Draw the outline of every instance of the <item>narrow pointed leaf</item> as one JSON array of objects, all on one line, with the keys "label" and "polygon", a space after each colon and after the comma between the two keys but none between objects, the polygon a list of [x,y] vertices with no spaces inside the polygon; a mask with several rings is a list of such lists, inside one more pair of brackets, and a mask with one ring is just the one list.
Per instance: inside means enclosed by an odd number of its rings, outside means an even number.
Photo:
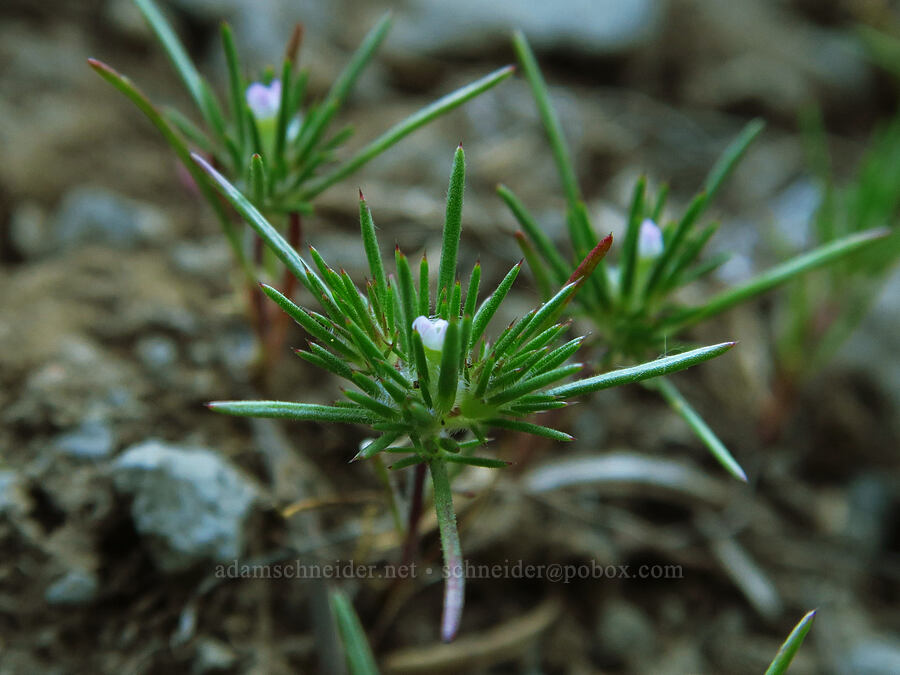
[{"label": "narrow pointed leaf", "polygon": [[530,86],[554,156],[569,206],[573,209],[581,198],[581,194],[568,148],[559,119],[552,105],[547,87],[535,58],[522,31],[517,31],[513,37],[514,47],[525,76]]},{"label": "narrow pointed leaf", "polygon": [[470,340],[470,346],[475,345],[482,336],[488,323],[495,313],[518,275],[521,268],[522,261],[519,261],[507,274],[498,286],[496,290],[484,301],[473,318],[472,334]]},{"label": "narrow pointed leaf", "polygon": [[250,179],[251,197],[254,204],[263,205],[268,191],[268,185],[267,174],[264,162],[260,154],[254,153],[251,158],[249,174]]},{"label": "narrow pointed leaf", "polygon": [[451,410],[456,398],[458,381],[460,345],[460,325],[458,320],[454,318],[449,324],[445,334],[441,357],[440,371],[438,379],[436,405],[441,414],[445,414]]},{"label": "narrow pointed leaf", "polygon": [[[399,460],[388,467],[390,470],[394,471],[424,463],[427,461],[423,456],[417,454]],[[412,448],[404,448],[403,450],[407,452],[411,452]]]},{"label": "narrow pointed leaf", "polygon": [[225,54],[229,77],[229,93],[231,113],[238,140],[238,145],[242,153],[246,151],[246,140],[247,128],[250,121],[246,115],[245,94],[245,85],[241,74],[239,61],[231,28],[227,22],[221,22],[221,38]]},{"label": "narrow pointed leaf", "polygon": [[[456,276],[457,259],[461,230],[463,199],[465,183],[465,156],[461,143],[454,154],[451,176],[446,203],[446,212],[443,233],[437,292],[439,296],[442,292],[450,296]],[[449,318],[445,314],[443,318]]]},{"label": "narrow pointed leaf", "polygon": [[383,434],[378,438],[364,446],[351,461],[356,461],[360,459],[367,459],[384,450],[400,437],[401,434],[397,432],[388,432]]},{"label": "narrow pointed leaf", "polygon": [[350,600],[342,590],[333,587],[329,592],[331,610],[336,620],[339,634],[347,661],[347,666],[351,675],[378,675],[379,671],[373,654],[362,626]]},{"label": "narrow pointed leaf", "polygon": [[211,186],[208,178],[192,159],[195,155],[189,151],[182,139],[173,129],[142,92],[127,78],[109,66],[94,59],[89,59],[88,63],[99,75],[126,96],[159,130],[194,180],[206,200],[214,211],[236,258],[247,276],[252,279],[254,274],[247,260],[239,237],[231,222],[227,213]]},{"label": "narrow pointed leaf", "polygon": [[734,346],[735,342],[728,342],[696,349],[676,355],[665,357],[646,363],[601,374],[557,387],[546,392],[561,399],[574,397],[615,386],[636,382],[682,370],[722,354]]},{"label": "narrow pointed leaf", "polygon": [[672,383],[666,378],[662,377],[652,382],[649,386],[658,389],[669,404],[687,423],[697,436],[707,447],[715,459],[733,476],[739,480],[747,483],[747,477],[745,472],[718,437]]},{"label": "narrow pointed leaf", "polygon": [[784,675],[787,671],[792,661],[812,626],[816,614],[816,610],[812,610],[806,614],[791,632],[779,650],[774,659],[766,671],[765,675]]},{"label": "narrow pointed leaf", "polygon": [[257,233],[294,276],[303,283],[307,285],[307,267],[298,253],[266,219],[253,204],[203,158],[195,153],[191,153],[193,160],[212,180],[219,191]]},{"label": "narrow pointed leaf", "polygon": [[358,407],[343,407],[280,401],[217,401],[207,404],[211,410],[228,415],[288,419],[303,421],[317,421],[329,423],[373,424],[381,419],[369,411]]},{"label": "narrow pointed leaf", "polygon": [[369,208],[360,189],[359,194],[359,206],[360,224],[364,247],[366,255],[379,299],[383,304],[387,294],[387,283],[381,254],[378,243],[374,222]]},{"label": "narrow pointed leaf", "polygon": [[704,209],[708,201],[708,195],[702,192],[694,198],[676,227],[670,239],[666,241],[661,255],[654,261],[654,265],[651,270],[648,282],[645,287],[645,295],[651,294],[666,276],[667,271],[679,250],[683,241]]},{"label": "narrow pointed leaf", "polygon": [[397,247],[395,253],[395,259],[399,282],[397,288],[399,294],[400,306],[402,310],[402,318],[401,335],[403,339],[403,344],[408,346],[410,342],[413,322],[417,316],[416,312],[417,304],[417,296],[414,286],[411,270],[407,258]]},{"label": "narrow pointed leaf", "polygon": [[430,292],[429,269],[427,257],[424,253],[420,263],[419,275],[418,302],[418,315],[427,317],[431,315],[430,302]]},{"label": "narrow pointed leaf", "polygon": [[412,351],[414,356],[420,391],[427,406],[432,408],[433,404],[431,394],[431,388],[430,377],[427,360],[424,350],[424,346],[420,334],[415,329],[412,333]]},{"label": "narrow pointed leaf", "polygon": [[701,307],[686,310],[671,319],[668,324],[681,329],[727,310],[734,306],[811,270],[821,267],[878,241],[891,233],[886,229],[878,229],[844,237],[826,244],[774,267],[743,284],[718,294]]},{"label": "narrow pointed leaf", "polygon": [[641,177],[636,183],[631,202],[620,264],[620,294],[623,301],[627,302],[632,292],[637,262],[638,237],[644,209],[644,195],[646,187],[646,177]]},{"label": "narrow pointed leaf", "polygon": [[513,400],[574,374],[583,368],[583,364],[578,363],[554,369],[535,376],[509,387],[501,393],[489,399],[488,403],[492,405],[499,405]]},{"label": "narrow pointed leaf", "polygon": [[350,159],[331,172],[311,182],[304,188],[303,195],[304,199],[311,199],[335,183],[352,174],[361,167],[409,134],[478,95],[500,83],[511,75],[513,71],[512,67],[504,67],[432,103],[390,129],[366,146]]},{"label": "narrow pointed leaf", "polygon": [[566,442],[574,440],[572,436],[566,433],[547,427],[518,420],[512,420],[504,418],[493,418],[484,421],[485,425],[517,431],[548,438],[554,440]]},{"label": "narrow pointed leaf", "polygon": [[504,468],[509,466],[511,462],[492,458],[478,457],[447,453],[443,453],[440,458],[448,462],[486,468]]},{"label": "narrow pointed leaf", "polygon": [[545,267],[544,263],[538,255],[533,245],[523,232],[517,231],[515,234],[515,238],[531,271],[536,283],[539,294],[542,300],[546,301],[552,294],[548,269]]},{"label": "narrow pointed leaf", "polygon": [[201,113],[205,114],[204,97],[202,89],[202,79],[192,61],[180,41],[163,15],[152,0],[133,0],[159,40],[176,70]]},{"label": "narrow pointed leaf", "polygon": [[763,130],[766,122],[758,118],[749,122],[740,133],[729,145],[712,168],[705,181],[704,190],[709,197],[710,202],[715,197],[721,186],[747,151],[748,147]]},{"label": "narrow pointed leaf", "polygon": [[562,283],[569,274],[569,267],[553,243],[537,223],[519,199],[505,185],[499,185],[496,192],[506,204],[522,228],[534,244],[538,252],[549,264],[557,283]]}]

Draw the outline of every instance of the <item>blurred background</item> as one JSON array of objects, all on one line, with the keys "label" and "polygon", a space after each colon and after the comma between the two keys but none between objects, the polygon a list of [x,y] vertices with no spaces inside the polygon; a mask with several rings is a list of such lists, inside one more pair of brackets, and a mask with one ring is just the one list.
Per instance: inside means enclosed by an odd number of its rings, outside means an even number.
[{"label": "blurred background", "polygon": [[[341,673],[324,581],[221,579],[215,563],[353,560],[381,564],[399,556],[372,466],[348,463],[363,437],[359,429],[218,418],[201,405],[207,400],[259,397],[254,340],[228,247],[206,205],[187,187],[172,152],[145,118],[85,64],[96,56],[129,76],[156,102],[191,108],[180,82],[136,8],[127,0],[35,3],[7,0],[0,9],[0,535],[0,673]],[[815,606],[819,617],[790,673],[900,673],[900,276],[889,265],[861,285],[870,308],[832,359],[809,368],[802,355],[816,346],[789,340],[797,285],[731,312],[695,334],[698,342],[741,341],[733,352],[677,379],[748,472],[749,486],[730,480],[665,404],[638,387],[602,392],[568,410],[558,423],[578,437],[566,447],[500,434],[496,452],[516,464],[503,472],[465,472],[458,499],[464,552],[474,563],[681,564],[680,579],[472,580],[459,643],[437,648],[441,580],[342,579],[386,673],[761,673],[794,622]],[[563,0],[553,3],[408,0],[394,4],[395,26],[350,99],[342,120],[357,127],[347,153],[436,97],[514,60],[509,32],[524,29],[544,69],[598,230],[620,232],[634,179],[670,183],[675,207],[683,208],[720,152],[752,116],[769,123],[714,205],[723,225],[709,251],[734,253],[714,283],[735,283],[792,253],[814,246],[823,198],[837,194],[845,219],[866,218],[866,226],[896,226],[900,189],[897,77],[900,6],[888,0],[632,0]],[[564,240],[563,195],[529,89],[518,76],[410,137],[323,196],[304,223],[306,241],[360,280],[366,264],[358,233],[356,189],[362,185],[386,246],[436,258],[452,151],[463,140],[469,166],[461,258],[463,269],[480,257],[488,280],[496,281],[519,257],[513,220],[493,191],[501,180],[521,195],[553,236]],[[387,5],[349,0],[176,0],[160,3],[201,70],[222,92],[226,71],[218,40],[219,20],[231,22],[244,63],[254,70],[279,62],[294,22],[306,25],[300,62],[310,69],[310,90],[321,95]],[[328,403],[338,393],[337,384],[286,353],[265,397]],[[498,325],[536,302],[531,278],[524,274]],[[441,559],[434,523],[425,519],[422,562]],[[844,282],[820,271],[808,277],[806,289]],[[286,344],[299,347],[307,337],[297,327]]]}]

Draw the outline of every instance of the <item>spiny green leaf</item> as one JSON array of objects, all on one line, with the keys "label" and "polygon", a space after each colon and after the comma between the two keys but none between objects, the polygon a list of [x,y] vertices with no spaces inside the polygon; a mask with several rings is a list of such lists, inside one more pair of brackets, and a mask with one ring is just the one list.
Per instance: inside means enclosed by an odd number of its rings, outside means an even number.
[{"label": "spiny green leaf", "polygon": [[716,460],[733,476],[739,480],[747,483],[747,477],[745,472],[718,437],[671,382],[666,378],[662,377],[648,384],[652,387],[658,389],[672,408],[681,415],[698,437],[707,447]]},{"label": "spiny green leaf", "polygon": [[446,453],[443,453],[440,458],[447,462],[487,468],[504,468],[510,465],[511,462],[492,458],[478,457]]},{"label": "spiny green leaf", "polygon": [[749,146],[762,131],[765,126],[765,122],[757,118],[749,122],[742,130],[736,139],[732,141],[717,161],[710,171],[705,182],[704,189],[710,200],[714,199],[723,183],[746,152]]},{"label": "spiny green leaf", "polygon": [[378,675],[378,670],[374,656],[366,638],[365,633],[350,600],[340,589],[332,588],[329,592],[331,611],[335,617],[350,675]]},{"label": "spiny green leaf", "polygon": [[361,231],[365,251],[380,302],[385,302],[387,287],[386,277],[377,238],[375,227],[370,210],[366,202],[363,193],[359,190],[359,208]]},{"label": "spiny green leaf", "polygon": [[522,381],[515,385],[509,387],[501,393],[488,399],[487,403],[491,405],[498,405],[509,402],[522,396],[523,395],[544,387],[552,383],[570,376],[582,369],[583,365],[579,363],[561,367],[540,374]]},{"label": "spiny green leaf", "polygon": [[518,198],[505,185],[498,185],[497,193],[509,208],[542,257],[546,260],[554,274],[557,283],[563,283],[569,274],[570,269],[552,242]]},{"label": "spiny green leaf", "polygon": [[702,306],[685,310],[672,318],[667,325],[676,326],[679,330],[726,310],[808,271],[818,268],[874,243],[890,234],[889,229],[878,229],[844,237],[831,242],[776,266],[745,283],[716,295]]},{"label": "spiny green leaf", "polygon": [[400,437],[401,434],[396,432],[388,432],[383,434],[378,438],[372,441],[361,448],[357,454],[351,461],[356,461],[362,459],[367,459],[384,450]]},{"label": "spiny green leaf", "polygon": [[817,610],[812,610],[805,615],[792,631],[777,653],[774,659],[766,671],[765,675],[784,675],[812,626]]},{"label": "spiny green leaf", "polygon": [[519,420],[512,420],[504,418],[493,418],[484,421],[485,425],[517,431],[548,438],[554,440],[566,442],[574,440],[572,436],[563,432],[547,427],[526,422]]},{"label": "spiny green leaf", "polygon": [[302,403],[278,401],[260,401],[216,401],[206,405],[213,411],[229,415],[254,417],[279,418],[303,421],[317,421],[331,423],[373,424],[381,419],[369,411],[358,407],[341,407]]},{"label": "spiny green leaf", "polygon": [[569,207],[573,208],[582,197],[562,128],[555,110],[552,105],[547,87],[535,58],[522,31],[516,31],[513,37],[513,44],[525,76],[532,90],[543,125],[548,136],[553,154],[563,185]]},{"label": "spiny green leaf", "polygon": [[546,392],[561,399],[574,397],[615,386],[636,382],[682,370],[726,352],[734,346],[735,342],[728,342],[696,349],[676,355],[661,358],[653,361],[587,378],[557,387]]},{"label": "spiny green leaf", "polygon": [[551,284],[548,270],[536,252],[534,247],[531,242],[522,231],[515,232],[515,238],[534,277],[541,299],[545,301],[551,296]]},{"label": "spiny green leaf", "polygon": [[181,138],[159,113],[143,93],[126,77],[122,75],[109,66],[95,59],[89,59],[88,63],[100,76],[129,98],[148,119],[156,126],[192,177],[206,200],[213,209],[225,234],[235,256],[248,279],[253,279],[254,273],[245,255],[239,236],[205,174],[192,160],[195,155],[189,151]]},{"label": "spiny green leaf", "polygon": [[152,0],[133,0],[141,12],[161,43],[169,58],[201,113],[206,114],[202,86],[202,79],[180,41],[173,31],[163,15]]},{"label": "spiny green leaf", "polygon": [[191,158],[213,181],[218,190],[256,232],[296,278],[306,285],[307,281],[307,266],[295,249],[287,242],[250,201],[245,198],[228,180],[217,171],[202,157],[195,153],[191,153]]},{"label": "spiny green leaf", "polygon": [[619,288],[622,301],[627,304],[633,289],[637,259],[638,237],[644,209],[644,195],[646,187],[646,178],[642,176],[636,183],[632,197],[620,264],[620,279]]},{"label": "spiny green leaf", "polygon": [[[457,259],[461,230],[464,186],[465,188],[465,156],[461,143],[455,151],[446,204],[446,213],[443,232],[437,291],[439,297],[444,292],[449,299],[456,276]],[[444,313],[443,318],[449,318]]]},{"label": "spiny green leaf", "polygon": [[427,317],[431,315],[430,302],[430,292],[429,269],[427,256],[424,252],[420,263],[419,278],[418,315]]},{"label": "spiny green leaf", "polygon": [[458,381],[460,346],[460,327],[458,319],[452,317],[445,334],[441,357],[440,371],[438,379],[437,389],[436,406],[441,414],[445,414],[451,410],[456,398]]},{"label": "spiny green leaf", "polygon": [[229,75],[229,91],[231,111],[236,134],[238,139],[238,145],[242,153],[246,152],[246,140],[247,126],[250,122],[246,115],[245,94],[245,84],[241,74],[239,61],[231,28],[227,22],[222,22],[220,32]]},{"label": "spiny green leaf", "polygon": [[251,196],[253,202],[260,205],[264,204],[268,189],[267,173],[265,167],[264,162],[260,154],[254,153],[251,158],[249,173],[250,178]]},{"label": "spiny green leaf", "polygon": [[498,286],[496,290],[484,301],[473,318],[473,323],[472,334],[470,340],[470,347],[476,344],[482,336],[487,325],[499,307],[519,273],[522,263],[521,259],[507,274]]},{"label": "spiny green leaf", "polygon": [[694,198],[683,216],[678,223],[670,239],[666,241],[662,253],[656,260],[650,274],[648,282],[645,287],[645,296],[650,295],[667,275],[667,269],[674,258],[686,236],[707,204],[708,198],[706,193],[702,192]]},{"label": "spiny green leaf", "polygon": [[335,183],[348,176],[409,134],[478,95],[500,83],[514,72],[512,67],[504,67],[434,102],[391,128],[366,146],[350,159],[326,175],[312,181],[304,189],[302,195],[305,199],[311,199]]}]

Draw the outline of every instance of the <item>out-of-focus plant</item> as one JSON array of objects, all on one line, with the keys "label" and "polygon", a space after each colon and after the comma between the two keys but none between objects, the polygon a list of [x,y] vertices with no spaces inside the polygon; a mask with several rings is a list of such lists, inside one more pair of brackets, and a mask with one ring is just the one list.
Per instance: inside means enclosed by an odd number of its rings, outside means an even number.
[{"label": "out-of-focus plant", "polygon": [[812,626],[816,614],[816,610],[812,610],[806,614],[794,628],[784,642],[766,671],[764,675],[784,675],[787,671],[796,654]]},{"label": "out-of-focus plant", "polygon": [[[204,155],[264,213],[296,248],[301,240],[301,215],[311,212],[314,199],[326,189],[363,166],[409,134],[501,82],[513,72],[510,67],[500,69],[437,100],[384,132],[347,160],[336,161],[337,153],[354,132],[350,125],[333,132],[332,125],[360,75],[389,31],[391,20],[387,14],[374,26],[321,101],[310,101],[307,90],[308,70],[297,66],[303,27],[298,23],[289,41],[278,75],[271,68],[248,79],[240,63],[230,27],[223,22],[220,34],[228,72],[227,98],[224,106],[206,79],[200,75],[177,36],[152,0],[134,0],[162,45],[194,103],[202,123],[198,125],[176,109],[158,109],[128,78],[96,59],[89,60],[91,67],[132,101],[161,132],[213,210],[254,295],[253,309],[259,314],[261,299],[254,282],[262,277],[274,281],[278,272],[276,257],[264,255],[264,247],[236,227],[224,203],[218,197],[208,178],[190,159],[191,147]],[[257,329],[264,333],[265,323],[258,315]],[[285,273],[285,282],[291,284],[290,275]]]},{"label": "out-of-focus plant", "polygon": [[[825,244],[846,236],[878,227],[890,228],[890,234],[880,244],[832,267],[822,281],[797,284],[783,313],[778,351],[780,376],[784,387],[790,389],[799,381],[822,368],[846,340],[869,311],[880,287],[900,259],[900,228],[897,224],[900,213],[900,114],[873,133],[854,176],[839,187],[834,175],[824,123],[819,108],[809,107],[801,117],[811,169],[820,186],[821,196],[812,231],[816,243]],[[900,78],[900,39],[863,25],[859,32],[871,60]]]},{"label": "out-of-focus plant", "polygon": [[[649,194],[644,177],[638,180],[633,191],[621,253],[614,268],[602,260],[573,303],[573,313],[588,318],[596,328],[596,340],[607,349],[604,358],[606,365],[637,362],[678,346],[686,330],[806,272],[834,262],[868,246],[884,234],[880,231],[855,232],[828,240],[822,246],[784,262],[738,286],[724,290],[697,306],[685,306],[678,298],[679,289],[709,275],[728,259],[728,255],[703,259],[702,250],[718,228],[718,223],[701,224],[703,213],[763,126],[761,120],[750,122],[714,165],[701,189],[678,219],[661,224],[668,192],[664,185],[655,195]],[[572,252],[566,253],[559,250],[528,210],[524,203],[505,186],[498,186],[498,192],[522,228],[516,237],[544,298],[554,285],[566,279],[598,240],[583,198],[560,122],[551,103],[547,86],[524,35],[517,32],[512,40],[524,74],[529,83],[554,156],[566,199],[566,221]],[[736,478],[746,480],[746,474],[714,432],[680,393],[669,378],[660,378],[647,385],[657,390],[683,418],[720,463]]]},{"label": "out-of-focus plant", "polygon": [[[422,256],[416,281],[407,257],[397,248],[395,252],[396,276],[386,273],[370,211],[361,193],[359,205],[362,241],[372,275],[362,291],[345,272],[330,267],[312,247],[313,267],[305,262],[256,207],[208,163],[195,154],[195,161],[211,178],[218,189],[321,305],[323,313],[303,308],[271,286],[262,285],[263,291],[314,338],[306,349],[297,352],[303,359],[348,381],[343,400],[330,405],[275,401],[224,401],[209,404],[213,410],[233,415],[367,425],[379,435],[361,448],[353,459],[377,458],[386,453],[399,457],[390,468],[428,466],[446,569],[442,638],[450,641],[457,631],[463,606],[463,562],[451,493],[448,465],[465,464],[484,467],[503,467],[507,462],[471,454],[486,443],[490,428],[510,429],[560,441],[572,440],[566,433],[524,420],[532,414],[563,407],[570,398],[622,384],[640,381],[682,369],[726,352],[734,343],[723,343],[562,384],[582,368],[568,361],[582,343],[581,337],[557,345],[567,326],[556,320],[562,309],[590,281],[590,274],[611,245],[611,236],[599,243],[550,298],[490,338],[486,328],[520,272],[520,261],[479,305],[481,265],[474,266],[464,293],[457,275],[465,171],[462,145],[455,154],[446,205],[446,214],[437,282],[432,289],[427,258]],[[411,518],[409,533],[415,532],[415,518]]]},{"label": "out-of-focus plant", "polygon": [[337,631],[346,661],[347,669],[351,675],[378,675],[378,670],[373,653],[367,639],[363,628],[350,600],[342,590],[336,588],[329,591],[329,600],[331,611],[335,620]]},{"label": "out-of-focus plant", "polygon": [[896,226],[900,211],[900,115],[874,133],[854,177],[843,186],[837,186],[832,170],[823,122],[817,109],[808,109],[803,117],[812,168],[821,188],[822,197],[813,223],[812,234],[817,244],[826,245],[875,228],[888,228],[889,233],[879,244],[835,264],[814,280],[804,280],[795,285],[782,313],[778,355],[779,370],[786,381],[795,383],[822,368],[851,334],[870,309],[888,275],[900,259],[900,229]]}]

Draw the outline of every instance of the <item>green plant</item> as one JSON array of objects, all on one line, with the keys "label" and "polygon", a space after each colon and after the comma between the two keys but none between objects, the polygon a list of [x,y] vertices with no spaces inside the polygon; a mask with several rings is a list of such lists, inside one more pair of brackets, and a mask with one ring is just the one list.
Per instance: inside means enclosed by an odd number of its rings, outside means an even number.
[{"label": "green plant", "polygon": [[379,672],[370,646],[368,642],[363,628],[350,600],[345,593],[337,588],[329,590],[329,600],[331,611],[335,620],[337,630],[346,660],[348,669],[351,675],[375,675]]},{"label": "green plant", "polygon": [[454,637],[461,617],[464,587],[463,562],[452,499],[448,463],[497,468],[508,464],[494,458],[473,455],[475,449],[486,444],[489,429],[498,428],[528,433],[559,441],[572,440],[566,433],[524,420],[532,414],[563,407],[570,398],[622,384],[641,381],[685,368],[728,351],[734,343],[705,347],[619,370],[561,384],[582,368],[567,361],[581,345],[581,337],[557,346],[568,325],[556,321],[560,312],[585,284],[611,243],[611,236],[600,242],[552,297],[505,328],[492,340],[486,330],[517,276],[522,262],[513,266],[496,289],[478,305],[481,269],[476,263],[464,293],[457,275],[465,170],[462,145],[455,153],[447,200],[437,284],[432,289],[427,258],[422,257],[416,282],[407,257],[397,248],[395,252],[396,276],[385,271],[372,217],[361,192],[359,201],[361,235],[371,274],[362,292],[344,270],[336,271],[311,247],[312,267],[290,246],[257,208],[200,156],[193,157],[221,192],[286,266],[321,304],[324,314],[300,307],[276,289],[262,284],[263,291],[316,340],[297,355],[349,382],[353,387],[344,391],[345,399],[329,405],[276,401],[222,401],[209,404],[213,410],[233,415],[367,425],[381,435],[358,451],[354,459],[372,458],[385,453],[400,456],[390,468],[428,466],[447,573],[441,634],[446,641]]},{"label": "green plant", "polygon": [[[720,292],[697,306],[682,306],[676,293],[688,284],[705,277],[727,260],[727,255],[701,260],[702,251],[719,226],[715,223],[700,226],[700,218],[764,124],[757,120],[749,123],[712,168],[703,187],[679,218],[659,228],[668,195],[665,185],[654,195],[649,194],[645,178],[639,179],[633,191],[621,253],[615,269],[602,260],[573,303],[574,311],[594,323],[597,339],[606,347],[605,364],[634,363],[671,348],[686,330],[698,324],[806,272],[831,263],[865,247],[885,235],[881,230],[854,233],[830,240],[818,248],[784,262],[738,286]],[[570,255],[560,252],[522,202],[511,190],[501,184],[497,191],[523,229],[516,236],[544,298],[556,282],[566,280],[599,238],[593,229],[559,120],[552,106],[545,81],[523,33],[514,35],[513,43],[524,74],[529,83],[555,159],[566,200],[566,221],[572,250]],[[746,480],[744,471],[702,417],[690,405],[669,379],[661,378],[650,383],[684,419],[717,460],[735,477]]]},{"label": "green plant", "polygon": [[[296,248],[301,242],[301,215],[311,212],[314,199],[333,184],[346,177],[414,131],[508,78],[513,68],[502,68],[437,100],[384,132],[348,159],[336,162],[337,153],[354,132],[349,125],[331,134],[331,126],[355,84],[390,29],[390,15],[385,15],[371,30],[322,100],[310,103],[307,90],[308,70],[298,67],[298,55],[302,39],[302,25],[297,25],[287,46],[278,78],[271,69],[247,80],[241,66],[229,25],[222,23],[221,38],[228,70],[227,104],[223,106],[210,84],[201,76],[176,35],[152,0],[134,0],[159,40],[197,108],[203,126],[197,125],[186,115],[174,109],[160,110],[127,78],[99,60],[89,59],[92,68],[133,102],[161,132],[214,212],[253,294],[258,333],[265,334],[265,321],[260,315],[261,296],[256,294],[255,281],[262,277],[274,280],[278,270],[275,256],[264,256],[265,249],[242,235],[205,174],[190,159],[191,147],[199,151],[234,183],[282,231]],[[285,282],[291,283],[291,276],[285,273]],[[271,347],[281,347],[278,338]]]},{"label": "green plant", "polygon": [[[816,283],[802,282],[794,285],[790,298],[781,311],[778,356],[780,376],[790,382],[795,382],[822,368],[852,333],[871,308],[879,289],[900,259],[900,228],[897,223],[900,212],[900,114],[874,132],[854,175],[842,186],[836,185],[824,124],[817,108],[806,109],[800,121],[805,131],[810,166],[819,184],[822,196],[813,224],[812,233],[817,244],[825,245],[874,228],[886,228],[887,235],[879,244],[833,266]],[[900,57],[900,42],[895,41],[894,57]]]},{"label": "green plant", "polygon": [[782,675],[786,673],[793,659],[811,628],[816,614],[816,610],[812,610],[806,614],[790,633],[766,671],[764,675]]}]

